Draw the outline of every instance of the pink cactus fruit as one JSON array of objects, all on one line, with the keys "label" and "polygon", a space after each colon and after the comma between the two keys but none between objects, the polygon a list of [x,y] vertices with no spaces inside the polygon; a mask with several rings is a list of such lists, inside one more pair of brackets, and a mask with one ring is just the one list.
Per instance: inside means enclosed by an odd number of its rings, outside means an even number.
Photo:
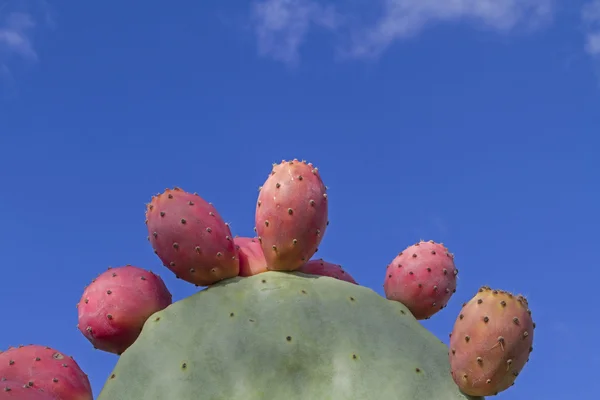
[{"label": "pink cactus fruit", "polygon": [[268,269],[274,271],[292,271],[296,270],[306,263],[317,251],[328,224],[328,201],[325,187],[318,171],[312,164],[294,159],[293,161],[283,161],[279,164],[274,164],[271,173],[261,188],[258,198],[255,217],[256,231],[264,253]]},{"label": "pink cactus fruit", "polygon": [[172,303],[172,296],[161,278],[152,272],[133,266],[125,266],[114,268],[110,268],[97,277],[91,284],[86,287],[78,305],[78,327],[81,332],[96,348],[110,353],[121,354],[137,339],[145,322],[152,314],[165,308]]},{"label": "pink cactus fruit", "polygon": [[330,277],[345,281],[350,283],[357,284],[354,278],[347,272],[343,269],[341,265],[336,264],[325,261],[322,259],[318,259],[316,260],[312,260],[302,266],[296,271],[308,274]]},{"label": "pink cactus fruit", "polygon": [[267,271],[266,262],[261,245],[257,239],[248,237],[235,237],[234,242],[239,253],[239,276],[247,277],[259,274]]},{"label": "pink cactus fruit", "polygon": [[5,378],[0,378],[0,400],[50,400],[56,400],[55,397],[38,388],[34,388],[25,383],[9,380]]},{"label": "pink cactus fruit", "polygon": [[[30,397],[15,397],[23,400],[28,399],[44,399],[48,397],[35,397],[41,392],[47,394],[56,399],[67,400],[93,400],[91,385],[87,376],[73,359],[52,348],[38,345],[29,345],[25,346],[12,347],[0,354],[0,376],[7,381],[0,382],[0,386],[9,387],[13,391],[22,390],[18,392]],[[31,392],[18,389],[14,383],[28,386]]]},{"label": "pink cactus fruit", "polygon": [[384,285],[384,292],[388,299],[401,302],[409,309],[416,319],[422,320],[429,318],[445,307],[453,294],[456,290],[458,269],[455,268],[454,257],[443,244],[439,244],[432,241],[422,241],[410,246],[403,251],[388,265]]},{"label": "pink cactus fruit", "polygon": [[224,221],[214,206],[196,194],[190,194],[178,188],[168,189],[163,193],[152,197],[151,203],[147,205],[146,222],[149,234],[148,238],[154,250],[165,266],[171,270],[178,278],[199,286],[208,286],[221,280],[238,276],[239,270],[239,259],[232,237],[230,227]]},{"label": "pink cactus fruit", "polygon": [[452,377],[461,390],[466,394],[473,396],[493,396],[507,389],[514,384],[515,380],[526,364],[532,349],[535,324],[532,319],[527,300],[521,295],[516,296],[506,291],[492,289],[484,285],[469,302],[465,303],[456,320],[450,339],[450,350],[449,355]]}]

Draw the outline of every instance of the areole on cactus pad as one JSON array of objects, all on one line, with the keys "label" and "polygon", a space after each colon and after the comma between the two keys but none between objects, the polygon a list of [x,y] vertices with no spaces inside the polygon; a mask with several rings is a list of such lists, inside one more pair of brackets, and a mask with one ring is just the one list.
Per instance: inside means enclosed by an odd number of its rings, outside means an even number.
[{"label": "areole on cactus pad", "polygon": [[329,277],[320,277],[294,272],[271,271],[249,277],[224,280],[151,316],[137,341],[123,353],[97,400],[193,400],[242,399],[246,400],[271,399],[301,400],[312,399],[351,400],[457,400],[476,399],[461,393],[451,378],[446,346],[418,322],[404,305],[384,298],[368,288]]}]

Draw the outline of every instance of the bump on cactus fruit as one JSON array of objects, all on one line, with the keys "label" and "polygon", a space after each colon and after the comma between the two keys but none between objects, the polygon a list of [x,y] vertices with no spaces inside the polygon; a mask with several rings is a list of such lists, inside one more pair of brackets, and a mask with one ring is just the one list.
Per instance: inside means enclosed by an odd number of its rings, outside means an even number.
[{"label": "bump on cactus fruit", "polygon": [[384,291],[388,299],[398,301],[406,305],[418,320],[428,319],[446,306],[456,289],[458,271],[455,267],[453,255],[449,253],[447,248],[433,241],[420,241],[401,252],[387,267],[384,285]]},{"label": "bump on cactus fruit", "polygon": [[146,324],[139,338],[121,357],[97,400],[142,400],[258,399],[401,400],[418,399],[455,400],[475,399],[461,393],[451,378],[446,346],[422,326],[401,303],[387,300],[370,289],[327,277],[318,277],[297,272],[267,272],[250,277],[225,280],[176,303],[154,315]]},{"label": "bump on cactus fruit", "polygon": [[279,164],[274,164],[271,173],[261,188],[258,198],[255,215],[256,231],[262,246],[269,271],[295,271],[308,261],[317,251],[326,229],[328,222],[328,203],[326,190],[318,171],[312,164],[296,160],[290,161],[283,161]]},{"label": "bump on cactus fruit", "polygon": [[532,319],[527,300],[522,296],[517,296],[505,291],[492,289],[484,285],[470,301],[464,304],[451,333],[449,358],[453,379],[463,392],[470,395],[487,396],[495,395],[511,387],[528,360],[532,348],[535,324]]},{"label": "bump on cactus fruit", "polygon": [[158,256],[166,267],[170,269],[177,277],[198,286],[206,286],[221,280],[237,276],[239,272],[239,262],[229,226],[224,221],[214,206],[196,194],[190,194],[177,187],[172,190],[167,189],[164,193],[154,196],[146,211],[146,221],[149,235],[148,239]]},{"label": "bump on cactus fruit", "polygon": [[353,277],[339,265],[325,261],[322,258],[317,260],[312,260],[307,263],[298,269],[297,271],[302,273],[322,276],[326,276],[334,278],[345,281],[350,283],[357,284],[357,283]]},{"label": "bump on cactus fruit", "polygon": [[172,301],[172,296],[163,281],[158,275],[138,267],[128,265],[122,267],[110,268],[99,276],[85,289],[78,306],[78,327],[82,334],[98,349],[116,354],[120,354],[128,348],[137,338],[145,322],[150,315],[170,305]]},{"label": "bump on cactus fruit", "polygon": [[9,380],[5,378],[0,378],[0,400],[56,400],[56,398],[41,389],[32,387],[25,383]]},{"label": "bump on cactus fruit", "polygon": [[[91,387],[87,376],[73,359],[52,348],[38,345],[29,345],[25,346],[12,347],[0,354],[0,377],[10,381],[25,384],[34,389],[39,389],[57,399],[64,400],[93,400]],[[36,391],[26,392],[34,398]],[[25,400],[27,397],[15,397]]]},{"label": "bump on cactus fruit", "polygon": [[246,277],[262,273],[267,271],[267,265],[261,245],[256,238],[242,237],[235,237],[234,242],[239,254],[239,276]]}]

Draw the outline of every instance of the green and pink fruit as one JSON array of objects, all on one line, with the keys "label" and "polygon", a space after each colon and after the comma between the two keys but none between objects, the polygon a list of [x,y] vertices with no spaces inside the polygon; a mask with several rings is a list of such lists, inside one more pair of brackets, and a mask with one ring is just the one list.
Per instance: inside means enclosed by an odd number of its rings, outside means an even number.
[{"label": "green and pink fruit", "polygon": [[242,237],[235,237],[234,242],[239,254],[239,276],[246,277],[262,273],[267,271],[266,261],[264,255],[261,245],[256,238]]},{"label": "green and pink fruit", "polygon": [[[63,400],[93,400],[92,392],[89,379],[72,357],[67,356],[52,348],[38,345],[28,345],[26,346],[12,347],[0,354],[0,377],[9,381],[29,386],[32,391],[27,393],[32,400],[38,398],[33,396],[37,395],[36,390],[41,390],[53,398]],[[15,397],[24,400],[28,397]],[[45,399],[43,396],[38,399]]]},{"label": "green and pink fruit", "polygon": [[325,261],[323,259],[311,260],[296,271],[308,274],[330,277],[345,281],[350,283],[357,284],[353,277],[341,267],[341,265],[336,264]]},{"label": "green and pink fruit", "polygon": [[458,271],[455,266],[453,256],[446,247],[433,241],[421,241],[403,250],[388,266],[384,286],[384,291],[388,299],[398,301],[408,307],[415,317],[420,320],[429,318],[445,307],[456,290]]},{"label": "green and pink fruit", "polygon": [[535,324],[532,319],[527,300],[521,295],[516,296],[506,291],[492,289],[484,285],[469,302],[465,303],[456,320],[451,336],[449,357],[452,376],[455,382],[464,393],[473,396],[492,396],[504,391],[514,384],[515,380],[526,364],[532,349]]},{"label": "green and pink fruit", "polygon": [[124,266],[109,269],[97,277],[91,284],[86,287],[78,305],[78,328],[87,339],[92,343],[95,348],[120,355],[137,339],[146,321],[152,314],[165,308],[172,303],[172,296],[161,278],[152,272],[133,266]]},{"label": "green and pink fruit", "polygon": [[279,164],[274,164],[271,173],[261,188],[258,198],[255,217],[256,231],[264,253],[269,271],[291,271],[296,270],[306,263],[317,251],[326,229],[328,222],[328,204],[326,188],[317,169],[310,163],[294,159],[293,161],[283,161]]},{"label": "green and pink fruit", "polygon": [[4,379],[6,378],[0,378],[0,400],[16,399],[17,400],[56,400],[56,397],[53,396],[40,389],[31,387],[27,384],[20,382]]},{"label": "green and pink fruit", "polygon": [[154,250],[165,266],[171,270],[178,278],[199,286],[207,286],[224,279],[237,276],[239,272],[239,261],[237,251],[234,244],[230,228],[224,221],[213,205],[196,194],[190,194],[178,188],[172,190],[167,189],[164,193],[154,196],[146,211],[146,222],[149,234],[148,238]]}]

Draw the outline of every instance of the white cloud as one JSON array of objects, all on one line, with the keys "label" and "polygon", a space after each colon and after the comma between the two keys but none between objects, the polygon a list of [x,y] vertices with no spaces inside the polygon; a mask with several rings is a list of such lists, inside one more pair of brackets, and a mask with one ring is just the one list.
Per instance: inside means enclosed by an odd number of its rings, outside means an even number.
[{"label": "white cloud", "polygon": [[586,32],[585,49],[587,53],[595,57],[600,57],[600,0],[594,0],[585,5],[582,10],[582,19],[586,28]]},{"label": "white cloud", "polygon": [[259,54],[269,56],[281,61],[292,64],[298,62],[299,48],[313,25],[331,30],[336,29],[339,23],[339,17],[332,6],[323,6],[312,0],[264,0],[253,4],[253,16],[258,42]]},{"label": "white cloud", "polygon": [[15,54],[20,56],[29,60],[37,60],[37,55],[32,44],[32,31],[35,27],[35,23],[29,14],[13,12],[4,17],[0,26],[0,48],[5,55],[10,54]]},{"label": "white cloud", "polygon": [[[341,14],[332,5],[326,6],[314,0],[261,0],[254,3],[253,15],[258,37],[260,55],[271,56],[284,62],[297,61],[299,49],[313,23],[339,33],[344,30],[349,47],[343,51],[346,55],[356,57],[366,57],[377,56],[397,40],[409,38],[419,33],[432,23],[465,21],[472,23],[480,28],[506,33],[520,27],[535,28],[551,20],[554,0],[373,0],[367,4],[378,7],[382,10],[374,23],[369,26],[362,22],[356,25],[356,21],[361,21],[363,12],[355,10],[353,14],[342,19]],[[348,26],[347,21],[355,21],[352,26]]]},{"label": "white cloud", "polygon": [[16,1],[6,0],[0,0],[0,81],[3,90],[6,83],[14,84],[13,72],[18,69],[19,62],[36,62],[39,58],[34,44],[35,35],[40,33],[41,28],[54,28],[54,20],[52,10],[46,0],[20,0]]},{"label": "white cloud", "polygon": [[357,56],[369,56],[378,55],[396,40],[411,37],[419,33],[429,25],[438,22],[457,22],[462,21],[474,23],[478,27],[502,33],[506,33],[520,26],[531,28],[536,27],[550,20],[552,13],[553,0],[384,0],[384,11],[382,16],[375,25],[364,32],[354,44],[353,53]]}]

